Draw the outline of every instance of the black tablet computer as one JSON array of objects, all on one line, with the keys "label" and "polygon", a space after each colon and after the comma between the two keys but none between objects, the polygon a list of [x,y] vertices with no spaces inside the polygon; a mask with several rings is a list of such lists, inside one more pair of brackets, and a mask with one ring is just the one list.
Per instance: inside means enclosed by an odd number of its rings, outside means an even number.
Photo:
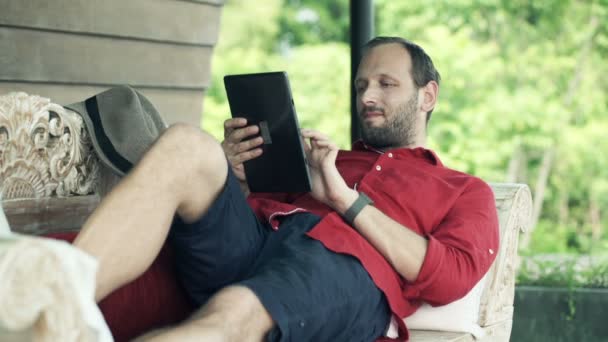
[{"label": "black tablet computer", "polygon": [[248,185],[251,192],[309,192],[311,188],[311,181],[294,104],[287,75],[284,71],[252,74],[228,75],[224,77],[224,81],[232,117],[245,117],[248,121],[248,125],[258,125],[264,142],[261,146],[263,152],[259,157],[245,162],[244,166]]}]

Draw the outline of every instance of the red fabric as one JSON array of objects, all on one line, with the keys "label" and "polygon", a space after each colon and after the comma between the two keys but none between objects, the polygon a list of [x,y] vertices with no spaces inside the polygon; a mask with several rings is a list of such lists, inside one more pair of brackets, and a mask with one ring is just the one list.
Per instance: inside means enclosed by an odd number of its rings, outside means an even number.
[{"label": "red fabric", "polygon": [[[169,246],[165,245],[156,259],[148,270],[135,280],[116,290],[99,303],[100,308],[116,342],[128,341],[152,329],[179,322],[184,319],[193,311],[193,307],[187,298],[184,291],[178,282],[172,264],[172,254]],[[55,233],[46,235],[47,237],[64,240],[72,243],[77,233]]]},{"label": "red fabric", "polygon": [[[498,220],[493,193],[490,187],[480,179],[445,167],[432,151],[422,148],[408,149],[404,148],[396,149],[383,153],[370,148],[359,142],[354,147],[353,151],[340,151],[336,163],[338,169],[349,187],[365,192],[374,202],[375,206],[386,215],[429,240],[428,250],[417,280],[411,283],[402,278],[372,245],[330,208],[315,200],[309,194],[287,195],[251,194],[248,201],[260,219],[269,221],[273,227],[278,228],[278,217],[299,210],[308,210],[323,217],[320,223],[309,232],[310,236],[320,241],[330,250],[351,255],[359,259],[379,288],[385,293],[393,313],[402,318],[411,315],[425,301],[435,305],[446,304],[464,296],[481,278],[488,270],[495,258],[498,250],[499,236]],[[402,325],[400,337],[407,340],[407,333]]]}]

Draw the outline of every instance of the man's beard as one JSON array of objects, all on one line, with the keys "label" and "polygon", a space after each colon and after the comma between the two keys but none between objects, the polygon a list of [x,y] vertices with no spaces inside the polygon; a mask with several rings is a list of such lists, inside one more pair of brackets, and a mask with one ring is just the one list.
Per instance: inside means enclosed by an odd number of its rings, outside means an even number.
[{"label": "man's beard", "polygon": [[[395,115],[391,115],[385,116],[387,121],[384,125],[377,127],[372,127],[363,122],[361,125],[363,141],[368,145],[380,149],[384,149],[408,146],[413,145],[415,141],[416,129],[415,129],[418,95],[417,92],[411,96],[409,100],[396,108]],[[370,110],[379,111],[386,115],[384,108],[372,107],[364,107],[359,117],[363,117],[363,113]]]}]

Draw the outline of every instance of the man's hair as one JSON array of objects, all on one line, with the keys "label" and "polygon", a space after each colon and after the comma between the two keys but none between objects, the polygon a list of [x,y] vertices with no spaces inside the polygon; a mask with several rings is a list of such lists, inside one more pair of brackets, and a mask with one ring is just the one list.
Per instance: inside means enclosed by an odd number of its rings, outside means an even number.
[{"label": "man's hair", "polygon": [[[372,39],[363,46],[363,53],[364,55],[376,46],[395,43],[402,45],[408,52],[412,61],[412,68],[411,73],[414,83],[417,88],[423,87],[431,81],[436,81],[439,85],[441,78],[439,73],[436,69],[430,57],[419,45],[400,37],[388,37],[380,36]],[[427,114],[426,120],[427,124],[430,119],[433,108]]]}]

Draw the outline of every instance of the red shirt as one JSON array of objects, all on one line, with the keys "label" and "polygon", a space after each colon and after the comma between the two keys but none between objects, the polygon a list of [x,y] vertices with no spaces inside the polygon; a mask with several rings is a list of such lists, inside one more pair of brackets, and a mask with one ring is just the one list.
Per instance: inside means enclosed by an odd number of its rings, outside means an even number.
[{"label": "red shirt", "polygon": [[427,238],[429,242],[427,252],[417,279],[413,282],[406,281],[371,244],[329,207],[317,201],[309,194],[251,194],[247,200],[260,219],[270,222],[274,229],[278,229],[278,217],[309,210],[323,218],[307,235],[320,241],[331,251],[353,255],[361,262],[377,286],[383,291],[394,314],[401,318],[411,315],[420,306],[422,301],[435,305],[443,305],[463,297],[482,277],[489,269],[497,254],[499,239],[498,219],[492,190],[486,183],[478,178],[444,167],[434,152],[423,148],[402,148],[381,152],[357,141],[352,151],[340,151],[336,161],[336,166],[349,187],[365,193],[373,200],[376,208],[405,227]]}]

